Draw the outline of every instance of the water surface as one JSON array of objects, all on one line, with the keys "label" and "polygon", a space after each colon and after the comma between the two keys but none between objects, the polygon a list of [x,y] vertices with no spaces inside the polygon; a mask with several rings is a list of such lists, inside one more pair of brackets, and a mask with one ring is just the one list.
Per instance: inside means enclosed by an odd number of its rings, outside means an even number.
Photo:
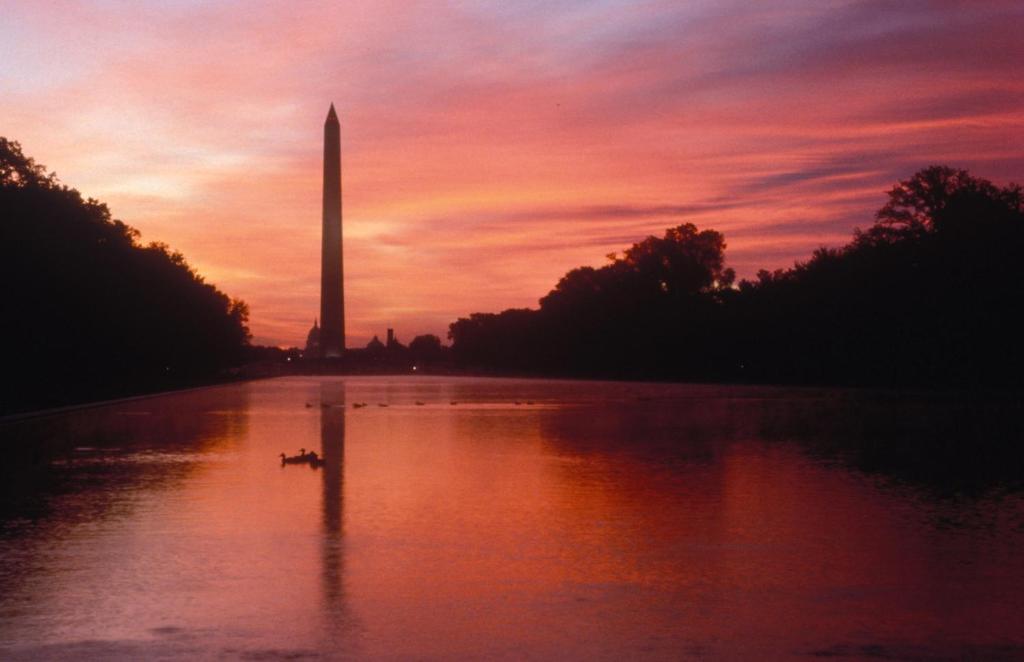
[{"label": "water surface", "polygon": [[[1024,658],[1024,501],[1021,490],[1020,414],[1017,403],[827,390],[422,377],[309,378],[260,381],[163,396],[0,426],[5,453],[0,532],[0,658],[377,659],[497,658],[1002,659]],[[324,467],[280,466],[278,453],[314,449],[326,460]]]}]

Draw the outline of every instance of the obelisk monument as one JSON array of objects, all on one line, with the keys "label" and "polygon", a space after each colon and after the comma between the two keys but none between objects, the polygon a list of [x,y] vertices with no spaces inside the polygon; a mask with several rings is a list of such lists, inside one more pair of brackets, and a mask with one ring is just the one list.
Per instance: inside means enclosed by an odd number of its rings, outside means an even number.
[{"label": "obelisk monument", "polygon": [[321,358],[335,358],[343,356],[345,345],[343,273],[341,191],[340,130],[338,118],[332,103],[324,125],[323,202],[320,338]]}]

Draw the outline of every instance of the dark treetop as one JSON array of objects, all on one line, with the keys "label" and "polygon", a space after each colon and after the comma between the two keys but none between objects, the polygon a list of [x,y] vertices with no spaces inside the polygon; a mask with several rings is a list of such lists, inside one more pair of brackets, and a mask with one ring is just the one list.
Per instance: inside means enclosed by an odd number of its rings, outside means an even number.
[{"label": "dark treetop", "polygon": [[1021,386],[1024,363],[1020,314],[1024,300],[1024,199],[1019,186],[1000,188],[963,171],[934,165],[895,185],[874,224],[840,249],[821,248],[789,270],[759,271],[756,280],[733,285],[733,271],[724,268],[725,240],[720,233],[685,224],[668,230],[663,237],[647,237],[601,268],[581,267],[568,272],[535,309],[511,309],[498,314],[475,313],[450,325],[453,357],[464,366],[507,371],[630,378],[689,379],[879,385],[961,386]]},{"label": "dark treetop", "polygon": [[192,270],[182,255],[159,243],[140,244],[138,231],[111,217],[107,206],[59,183],[55,176],[22,154],[19,144],[0,137],[0,266],[4,285],[2,339],[7,355],[1,413],[194,383],[211,377],[239,360],[249,337],[245,303],[231,299]]}]

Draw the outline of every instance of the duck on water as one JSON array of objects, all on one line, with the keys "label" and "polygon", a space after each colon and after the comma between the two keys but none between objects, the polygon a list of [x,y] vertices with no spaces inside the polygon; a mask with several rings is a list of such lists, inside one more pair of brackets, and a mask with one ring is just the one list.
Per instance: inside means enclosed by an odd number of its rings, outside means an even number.
[{"label": "duck on water", "polygon": [[299,455],[289,456],[282,452],[280,455],[282,466],[289,464],[308,464],[314,468],[322,466],[324,462],[314,450],[307,453],[305,449],[301,447]]}]

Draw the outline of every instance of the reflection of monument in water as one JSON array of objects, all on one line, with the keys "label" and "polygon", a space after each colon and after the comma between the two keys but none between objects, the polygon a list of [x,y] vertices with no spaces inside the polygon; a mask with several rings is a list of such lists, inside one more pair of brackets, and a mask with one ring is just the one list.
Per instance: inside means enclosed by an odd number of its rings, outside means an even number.
[{"label": "reflection of monument in water", "polygon": [[341,358],[345,348],[342,231],[340,141],[340,124],[332,103],[324,125],[322,248],[321,298],[320,328],[318,334],[319,355],[323,358]]},{"label": "reflection of monument in water", "polygon": [[343,383],[321,383],[321,402],[330,406],[320,408],[320,435],[322,464],[321,468],[322,490],[322,583],[324,616],[331,628],[339,627],[345,619],[343,525],[345,422],[345,396]]}]

